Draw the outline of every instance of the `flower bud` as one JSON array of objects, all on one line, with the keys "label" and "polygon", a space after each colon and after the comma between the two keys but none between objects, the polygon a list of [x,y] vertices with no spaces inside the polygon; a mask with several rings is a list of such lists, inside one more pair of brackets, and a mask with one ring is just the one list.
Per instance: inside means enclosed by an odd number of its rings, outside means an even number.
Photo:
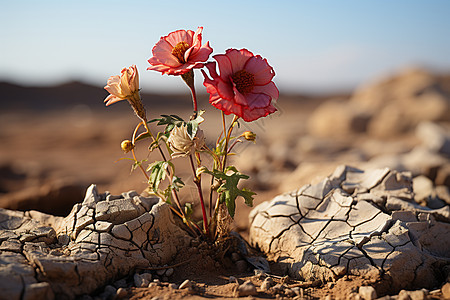
[{"label": "flower bud", "polygon": [[245,131],[243,134],[244,138],[249,141],[253,141],[253,143],[256,139],[256,134],[251,131]]},{"label": "flower bud", "polygon": [[134,145],[130,140],[125,140],[123,141],[122,141],[121,145],[121,149],[126,153],[127,153],[132,150],[133,150],[135,146]]}]

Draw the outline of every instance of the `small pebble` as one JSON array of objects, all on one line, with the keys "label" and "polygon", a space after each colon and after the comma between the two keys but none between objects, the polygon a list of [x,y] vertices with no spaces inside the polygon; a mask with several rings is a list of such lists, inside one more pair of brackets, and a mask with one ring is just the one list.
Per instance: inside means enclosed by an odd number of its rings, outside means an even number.
[{"label": "small pebble", "polygon": [[266,291],[270,289],[274,284],[274,282],[272,278],[271,277],[267,277],[267,279],[266,277],[261,285],[261,289],[264,291]]},{"label": "small pebble", "polygon": [[239,260],[235,262],[237,269],[239,273],[243,273],[246,272],[247,268],[247,262],[243,260]]},{"label": "small pebble", "polygon": [[243,284],[238,287],[238,296],[241,297],[257,295],[257,290],[255,285],[250,281],[245,281]]},{"label": "small pebble", "polygon": [[296,296],[296,293],[291,289],[288,288],[284,290],[285,295],[289,297],[292,297]]},{"label": "small pebble", "polygon": [[360,297],[364,300],[372,300],[377,298],[377,294],[375,289],[371,286],[361,286],[358,293]]},{"label": "small pebble", "polygon": [[126,279],[121,279],[119,280],[118,280],[113,284],[117,289],[122,288],[126,288],[127,286],[127,284]]},{"label": "small pebble", "polygon": [[171,290],[175,290],[178,289],[178,285],[174,283],[170,283],[168,286]]},{"label": "small pebble", "polygon": [[300,289],[302,288],[298,287],[294,287],[290,289],[294,291],[296,295],[300,296]]},{"label": "small pebble", "polygon": [[158,279],[154,279],[153,282],[157,283],[159,286],[161,283],[162,282]]},{"label": "small pebble", "polygon": [[229,283],[238,283],[238,281],[236,277],[232,276],[230,276],[229,279]]},{"label": "small pebble", "polygon": [[149,282],[148,280],[144,278],[139,274],[135,273],[133,278],[134,284],[137,287],[144,287],[148,286]]},{"label": "small pebble", "polygon": [[120,288],[117,289],[116,294],[116,299],[121,299],[127,297],[128,293],[127,293],[126,289],[120,287]]},{"label": "small pebble", "polygon": [[286,287],[282,284],[277,284],[271,288],[275,291],[273,292],[279,293],[284,291]]},{"label": "small pebble", "polygon": [[165,275],[165,276],[169,277],[173,275],[174,273],[174,269],[172,268],[170,268],[166,270]]},{"label": "small pebble", "polygon": [[142,273],[144,274],[140,274],[141,278],[142,278],[148,281],[149,282],[153,281],[152,280],[152,274],[150,273]]},{"label": "small pebble", "polygon": [[165,274],[166,270],[167,269],[161,269],[156,271],[157,275],[162,276]]},{"label": "small pebble", "polygon": [[148,288],[152,288],[160,286],[155,282],[150,282],[148,286]]},{"label": "small pebble", "polygon": [[105,299],[111,299],[115,296],[117,291],[116,288],[110,285],[107,285],[104,289],[104,291],[100,294],[100,298]]},{"label": "small pebble", "polygon": [[191,288],[192,286],[192,282],[188,279],[187,279],[182,283],[180,284],[179,289]]},{"label": "small pebble", "polygon": [[231,258],[233,262],[235,262],[242,259],[241,258],[241,257],[238,253],[234,252],[231,254]]}]

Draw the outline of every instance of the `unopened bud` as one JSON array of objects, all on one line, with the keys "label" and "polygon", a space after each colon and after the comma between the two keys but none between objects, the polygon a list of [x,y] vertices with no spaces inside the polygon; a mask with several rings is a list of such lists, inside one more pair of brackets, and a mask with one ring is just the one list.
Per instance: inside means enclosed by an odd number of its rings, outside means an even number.
[{"label": "unopened bud", "polygon": [[253,143],[256,139],[256,134],[251,131],[245,131],[243,134],[244,138],[249,141],[253,141]]},{"label": "unopened bud", "polygon": [[121,149],[126,153],[127,153],[132,150],[134,149],[134,144],[129,140],[126,140],[122,141],[121,145]]}]

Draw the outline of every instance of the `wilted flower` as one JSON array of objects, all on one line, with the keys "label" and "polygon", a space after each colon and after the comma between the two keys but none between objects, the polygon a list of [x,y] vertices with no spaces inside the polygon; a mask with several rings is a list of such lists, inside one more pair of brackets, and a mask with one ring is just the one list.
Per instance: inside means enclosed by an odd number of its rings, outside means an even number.
[{"label": "wilted flower", "polygon": [[213,50],[209,45],[209,41],[202,45],[202,33],[203,27],[199,27],[195,33],[191,30],[178,30],[171,33],[167,36],[161,38],[157,43],[152,50],[153,57],[152,57],[147,61],[152,65],[146,70],[153,70],[161,72],[164,74],[175,75],[182,75],[195,68],[201,68]]},{"label": "wilted flower", "polygon": [[181,126],[175,126],[172,130],[168,139],[168,143],[170,148],[173,152],[171,157],[174,158],[184,156],[188,156],[196,150],[200,150],[205,144],[205,140],[203,132],[201,129],[198,129],[194,138],[195,139],[191,139],[188,133],[186,124]]},{"label": "wilted flower", "polygon": [[104,87],[110,94],[104,101],[107,106],[123,100],[127,100],[137,115],[139,117],[146,122],[146,115],[145,110],[141,101],[139,94],[139,75],[136,66],[132,65],[131,67],[127,68],[123,68],[120,75],[111,76],[108,80],[106,86]]},{"label": "wilted flower", "polygon": [[217,62],[220,72],[219,76],[216,70],[216,62],[210,62],[206,64],[212,79],[209,78],[203,70],[202,71],[205,78],[204,85],[210,95],[209,101],[212,105],[221,110],[227,115],[232,113],[248,122],[258,119],[276,111],[276,109],[272,104],[272,98],[277,99],[279,95],[279,91],[271,79],[276,75],[273,69],[267,62],[267,60],[245,49],[238,50],[234,49],[228,49],[225,54],[214,55],[213,57]]},{"label": "wilted flower", "polygon": [[121,145],[121,149],[126,153],[127,153],[132,150],[133,150],[135,146],[134,145],[130,140],[125,140],[123,141],[122,141]]}]

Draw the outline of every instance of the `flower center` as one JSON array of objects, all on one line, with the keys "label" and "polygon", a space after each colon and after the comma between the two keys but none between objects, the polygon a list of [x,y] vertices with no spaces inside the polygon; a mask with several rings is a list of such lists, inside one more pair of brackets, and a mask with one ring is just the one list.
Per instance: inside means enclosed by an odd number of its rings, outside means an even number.
[{"label": "flower center", "polygon": [[184,56],[185,52],[190,48],[190,46],[187,42],[183,41],[181,42],[179,42],[172,50],[172,55],[174,55],[180,63],[186,63]]},{"label": "flower center", "polygon": [[254,75],[244,70],[240,70],[240,71],[235,72],[231,77],[237,89],[241,94],[245,94],[250,92],[253,90],[254,84]]}]

